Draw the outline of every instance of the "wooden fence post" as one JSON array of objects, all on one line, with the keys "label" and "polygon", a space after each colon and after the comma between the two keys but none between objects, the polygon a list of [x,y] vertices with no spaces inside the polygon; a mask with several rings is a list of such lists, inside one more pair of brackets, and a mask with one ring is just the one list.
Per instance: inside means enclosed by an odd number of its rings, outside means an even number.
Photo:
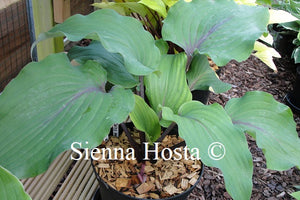
[{"label": "wooden fence post", "polygon": [[[54,26],[53,11],[53,7],[52,0],[32,0],[33,15],[34,21],[35,36],[37,38],[39,34],[47,31],[50,29]],[[53,38],[55,39],[50,39],[40,42],[37,46],[37,51],[38,59],[40,60],[52,53],[63,51],[63,42],[62,38]]]},{"label": "wooden fence post", "polygon": [[64,22],[67,18],[71,16],[71,7],[70,0],[53,0],[53,6],[54,20],[56,23],[60,23]]}]

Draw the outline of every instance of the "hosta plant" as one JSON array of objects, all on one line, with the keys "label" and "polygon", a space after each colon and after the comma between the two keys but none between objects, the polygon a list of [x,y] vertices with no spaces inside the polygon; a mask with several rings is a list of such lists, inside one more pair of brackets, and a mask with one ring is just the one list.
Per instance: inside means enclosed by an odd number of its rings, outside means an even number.
[{"label": "hosta plant", "polygon": [[[73,142],[80,142],[83,148],[97,147],[108,134],[113,124],[121,124],[129,118],[138,130],[144,133],[147,143],[159,142],[177,123],[179,136],[183,137],[188,148],[198,148],[202,161],[205,165],[219,168],[223,173],[227,191],[235,199],[251,199],[253,164],[245,133],[256,139],[258,145],[264,152],[269,170],[286,170],[294,166],[300,167],[300,144],[291,110],[286,106],[278,102],[268,93],[257,91],[248,92],[242,97],[229,100],[224,108],[218,104],[205,105],[193,99],[191,91],[208,88],[217,93],[224,92],[230,88],[229,84],[221,82],[210,67],[207,59],[208,55],[219,66],[223,66],[231,60],[243,61],[249,57],[254,47],[254,42],[265,32],[268,21],[268,9],[260,6],[239,5],[230,0],[182,0],[178,2],[155,0],[160,9],[147,5],[147,1],[141,1],[138,7],[146,8],[145,15],[139,15],[131,7],[132,17],[121,15],[111,9],[100,9],[86,16],[78,15],[72,16],[63,23],[40,35],[37,42],[50,38],[65,36],[72,41],[78,41],[84,38],[93,39],[88,47],[75,47],[67,54],[63,53],[53,54],[38,62],[29,63],[12,82],[11,81],[0,96],[0,122],[1,146],[0,157],[1,169],[0,190],[11,190],[11,186],[6,182],[13,182],[18,185],[12,174],[19,178],[33,177],[45,171],[58,154],[70,148]],[[226,154],[220,159],[210,157],[209,146],[215,143],[222,144],[223,150]],[[79,63],[75,67],[70,63],[74,59]],[[152,24],[145,24],[148,19],[152,20]],[[22,191],[15,190],[19,195],[24,195]],[[0,192],[0,200],[4,193]]]}]

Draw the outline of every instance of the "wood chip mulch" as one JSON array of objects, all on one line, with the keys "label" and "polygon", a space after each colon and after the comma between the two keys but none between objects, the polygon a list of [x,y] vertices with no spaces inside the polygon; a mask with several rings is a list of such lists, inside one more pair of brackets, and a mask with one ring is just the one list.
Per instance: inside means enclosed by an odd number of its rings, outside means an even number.
[{"label": "wood chip mulch", "polygon": [[[181,193],[196,183],[199,177],[199,174],[201,170],[201,164],[199,160],[185,159],[176,160],[180,158],[174,153],[172,157],[166,150],[164,154],[165,156],[163,160],[161,155],[155,164],[147,161],[142,164],[132,159],[126,160],[126,154],[125,151],[127,148],[131,147],[124,133],[119,137],[110,137],[109,141],[105,142],[99,147],[100,153],[97,153],[93,156],[100,159],[93,161],[97,171],[101,178],[113,188],[124,193],[124,194],[138,198],[149,199],[158,199],[167,198]],[[174,135],[169,135],[159,144],[157,152],[161,152],[163,148],[170,148],[184,140]],[[119,150],[115,156],[114,150],[120,148],[124,150],[123,155],[123,161],[121,160],[121,154]],[[181,153],[181,157],[184,158],[186,154],[182,146],[177,152]],[[138,175],[141,171],[144,171],[144,176],[139,176],[145,178],[145,182],[142,182]],[[112,149],[111,160],[108,160],[109,154],[107,149]],[[134,133],[134,137],[138,143],[138,134]],[[190,158],[190,154],[188,152],[186,158]],[[103,147],[107,150],[104,153],[102,149]],[[127,158],[132,158],[130,155]]]},{"label": "wood chip mulch", "polygon": [[[284,103],[284,98],[287,93],[292,90],[296,77],[296,67],[286,58],[276,60],[276,65],[278,69],[278,73],[275,73],[259,60],[255,57],[251,57],[247,60],[240,63],[232,61],[221,69],[220,79],[225,82],[229,83],[233,85],[232,89],[225,93],[219,94],[211,94],[209,103],[213,103],[216,102],[224,106],[229,99],[243,96],[246,91],[260,90],[271,93],[277,101]],[[274,171],[266,169],[266,164],[264,156],[260,148],[258,148],[253,139],[247,136],[249,148],[253,156],[254,169],[253,180],[253,187],[251,200],[289,200],[293,199],[289,194],[297,190],[297,185],[300,186],[300,170],[295,168],[282,172]],[[189,197],[188,200],[225,200],[232,199],[225,189],[223,177],[221,171],[215,168],[205,167],[203,176],[201,181]],[[294,118],[297,124],[297,132],[300,137],[300,115],[294,114]]]}]

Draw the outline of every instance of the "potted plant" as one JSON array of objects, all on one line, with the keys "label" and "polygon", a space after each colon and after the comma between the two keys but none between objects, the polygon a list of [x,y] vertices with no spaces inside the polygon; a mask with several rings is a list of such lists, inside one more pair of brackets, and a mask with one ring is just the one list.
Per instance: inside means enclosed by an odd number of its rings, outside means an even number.
[{"label": "potted plant", "polygon": [[[205,105],[196,100],[192,100],[191,91],[203,88],[210,88],[217,93],[228,90],[228,85],[221,82],[208,65],[207,55],[220,67],[233,59],[240,61],[247,59],[253,49],[255,41],[265,32],[268,21],[268,9],[260,6],[237,5],[234,1],[221,0],[217,1],[183,0],[177,1],[155,1],[141,1],[138,6],[128,3],[131,7],[126,9],[136,9],[137,14],[143,11],[145,15],[132,15],[141,19],[142,23],[133,17],[123,16],[110,9],[100,9],[86,16],[75,15],[45,33],[40,35],[36,43],[48,38],[65,36],[72,41],[77,41],[83,38],[94,40],[88,47],[71,49],[68,57],[65,53],[53,54],[41,61],[28,64],[13,81],[11,81],[0,96],[0,131],[1,135],[0,150],[1,175],[8,177],[4,183],[13,181],[14,185],[2,185],[0,191],[11,190],[18,183],[12,174],[19,178],[32,177],[44,172],[57,155],[75,144],[84,149],[97,147],[108,134],[113,124],[123,124],[129,117],[141,136],[140,141],[147,141],[150,149],[155,147],[155,142],[161,141],[176,124],[179,136],[183,138],[189,148],[198,150],[201,161],[208,166],[218,167],[223,172],[227,191],[235,199],[250,199],[251,194],[253,166],[251,154],[248,148],[245,132],[255,139],[265,154],[268,168],[275,170],[285,170],[295,166],[300,167],[300,144],[291,110],[286,106],[278,102],[268,93],[257,91],[248,92],[241,98],[231,99],[224,108],[220,104]],[[154,30],[160,30],[160,34],[145,30],[148,19],[153,21]],[[79,65],[73,67],[69,58],[78,60]],[[19,188],[13,191],[24,195],[23,189]],[[5,198],[5,194],[1,192],[0,198]],[[161,17],[165,18],[160,25]],[[137,152],[141,149],[133,147]],[[129,132],[128,138],[132,137]]]},{"label": "potted plant", "polygon": [[291,38],[290,45],[292,45],[292,48],[290,48],[290,53],[287,55],[292,59],[295,64],[296,68],[296,80],[294,84],[293,91],[289,92],[285,97],[285,99],[287,103],[295,112],[299,113],[300,111],[300,97],[299,95],[300,89],[299,85],[300,81],[300,70],[299,66],[300,60],[300,32],[299,34],[300,28],[300,22],[298,19],[297,21],[289,22],[277,25],[279,26],[283,29],[292,33]]},{"label": "potted plant", "polygon": [[300,113],[300,86],[299,88],[300,80],[300,69],[299,65],[300,61],[300,32],[299,34],[300,26],[300,21],[298,20],[296,21],[280,24],[280,26],[284,29],[293,33],[292,41],[290,43],[292,46],[291,51],[289,55],[295,64],[296,68],[296,80],[293,87],[293,90],[288,93],[285,97],[285,99],[287,103],[295,112]]},{"label": "potted plant", "polygon": [[300,3],[295,1],[279,1],[273,4],[272,7],[283,10],[287,11],[294,16],[294,20],[290,22],[281,23],[277,24],[273,24],[270,28],[274,36],[274,48],[278,50],[282,55],[285,55],[291,58],[295,64],[296,70],[296,82],[295,80],[293,91],[289,92],[285,97],[287,104],[296,112],[300,113],[300,98],[299,94],[300,90],[299,86],[300,80],[299,74],[300,70],[299,66],[300,60],[300,32],[299,34],[300,26],[300,13],[298,8]]}]

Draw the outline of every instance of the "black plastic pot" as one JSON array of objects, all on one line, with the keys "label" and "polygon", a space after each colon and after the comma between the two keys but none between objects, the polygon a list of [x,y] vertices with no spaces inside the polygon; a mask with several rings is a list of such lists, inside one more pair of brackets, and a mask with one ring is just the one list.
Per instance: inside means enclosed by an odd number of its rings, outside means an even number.
[{"label": "black plastic pot", "polygon": [[[94,165],[92,160],[91,158],[91,163],[93,170],[100,185],[100,187],[96,192],[93,198],[93,200],[144,200],[142,199],[141,199],[126,195],[123,193],[118,191],[111,187],[103,180],[101,178],[98,173],[97,173]],[[175,196],[163,199],[164,200],[186,200],[188,196],[200,181],[204,170],[204,166],[201,162],[201,169],[198,180],[197,181],[195,184],[184,192]]]},{"label": "black plastic pot", "polygon": [[[211,92],[208,90],[195,90],[193,91],[192,92],[192,99],[195,100],[202,102],[203,104],[207,104],[209,100],[210,94]],[[219,68],[216,72],[218,76],[220,75],[222,68]]]},{"label": "black plastic pot", "polygon": [[296,47],[293,45],[293,41],[295,38],[295,36],[291,34],[287,33],[278,33],[274,39],[273,47],[279,52],[281,56],[284,56],[291,57],[293,50]]},{"label": "black plastic pot", "polygon": [[291,30],[288,30],[284,28],[278,24],[274,24],[268,29],[270,29],[271,35],[272,35],[274,39],[273,46],[280,54],[282,57],[286,56],[290,58],[295,47],[293,43],[293,40],[297,37],[297,33]]},{"label": "black plastic pot", "polygon": [[207,104],[209,99],[210,93],[210,91],[208,90],[195,90],[193,91],[192,92],[193,100],[197,100],[203,103],[203,104]]},{"label": "black plastic pot", "polygon": [[294,85],[293,91],[287,94],[285,98],[285,99],[287,103],[293,111],[298,113],[299,115],[300,113],[300,67],[297,67],[297,74],[296,83]]}]

